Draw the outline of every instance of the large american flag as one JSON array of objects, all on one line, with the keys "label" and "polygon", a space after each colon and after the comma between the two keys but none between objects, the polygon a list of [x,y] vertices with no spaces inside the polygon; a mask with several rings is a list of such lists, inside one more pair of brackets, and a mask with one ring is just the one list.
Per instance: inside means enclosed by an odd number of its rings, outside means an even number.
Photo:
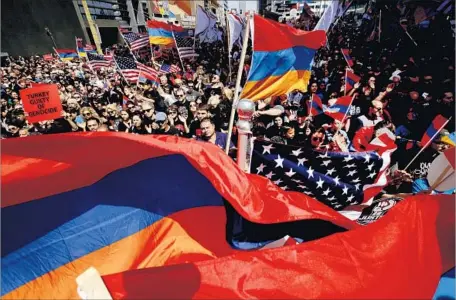
[{"label": "large american flag", "polygon": [[121,73],[126,80],[130,83],[136,83],[138,79],[140,71],[137,66],[137,65],[136,61],[132,58],[128,57],[119,57],[115,56],[114,58]]},{"label": "large american flag", "polygon": [[95,70],[105,67],[106,68],[111,66],[111,61],[108,61],[105,57],[104,55],[95,54],[90,52],[87,52],[88,63],[91,68]]},{"label": "large american flag", "polygon": [[146,34],[141,34],[133,32],[125,32],[127,33],[123,33],[123,36],[130,46],[130,50],[134,51],[138,50],[144,47],[148,47],[150,45],[149,40],[149,36]]},{"label": "large american flag", "polygon": [[365,204],[378,194],[387,183],[385,170],[389,166],[391,151],[384,151],[379,154],[375,151],[363,152],[322,152],[307,148],[260,141],[256,141],[253,152],[251,172],[268,178],[275,184],[285,190],[301,192],[320,201],[336,210],[343,210],[349,206]]}]

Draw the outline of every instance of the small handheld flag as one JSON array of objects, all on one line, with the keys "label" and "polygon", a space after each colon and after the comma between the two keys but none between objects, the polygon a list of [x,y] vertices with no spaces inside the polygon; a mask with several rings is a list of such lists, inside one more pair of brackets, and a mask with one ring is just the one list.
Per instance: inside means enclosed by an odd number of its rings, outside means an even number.
[{"label": "small handheld flag", "polygon": [[345,83],[345,93],[349,92],[352,88],[353,89],[355,84],[359,82],[361,78],[355,74],[355,73],[350,70],[346,70]]},{"label": "small handheld flag", "polygon": [[421,140],[421,143],[423,147],[432,141],[440,130],[445,126],[448,121],[448,119],[447,119],[441,115],[437,115],[432,122],[424,134]]},{"label": "small handheld flag", "polygon": [[347,63],[350,68],[354,65],[354,63],[351,57],[350,58],[349,49],[341,49],[342,54],[345,59]]}]

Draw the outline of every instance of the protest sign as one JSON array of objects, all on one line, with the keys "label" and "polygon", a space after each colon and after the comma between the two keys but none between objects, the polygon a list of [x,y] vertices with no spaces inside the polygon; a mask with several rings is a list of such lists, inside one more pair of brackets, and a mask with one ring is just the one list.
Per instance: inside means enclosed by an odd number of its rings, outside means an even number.
[{"label": "protest sign", "polygon": [[47,61],[53,60],[53,58],[52,54],[44,54],[43,57],[44,60]]},{"label": "protest sign", "polygon": [[54,84],[42,85],[35,86],[31,88],[20,90],[20,96],[22,100],[25,112],[27,113],[27,120],[31,123],[35,123],[41,121],[56,119],[61,117],[62,107],[58,90],[57,85]]}]

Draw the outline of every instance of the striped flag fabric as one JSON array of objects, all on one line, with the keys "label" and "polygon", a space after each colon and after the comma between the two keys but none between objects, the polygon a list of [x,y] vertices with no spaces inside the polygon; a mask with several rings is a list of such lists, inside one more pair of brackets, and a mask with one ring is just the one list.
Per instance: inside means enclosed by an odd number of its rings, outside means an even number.
[{"label": "striped flag fabric", "polygon": [[142,73],[147,75],[151,77],[156,77],[160,75],[160,72],[156,70],[152,67],[150,67],[141,63],[137,62],[137,66],[138,68]]},{"label": "striped flag fabric", "polygon": [[[442,273],[454,267],[454,217],[455,201],[451,195],[422,195],[410,197],[394,206],[383,218],[368,226],[359,225],[312,198],[300,193],[283,191],[261,176],[245,173],[215,145],[167,136],[146,136],[108,132],[83,132],[6,140],[2,146],[2,297],[6,299],[92,299],[77,278],[92,266],[97,270],[109,295],[104,299],[197,299],[201,298],[244,299],[296,298],[303,299],[431,299]],[[302,235],[306,242],[274,249],[246,251],[232,246],[230,234],[235,235],[234,229],[247,223],[261,230],[249,233],[259,242],[286,232],[294,241]],[[228,209],[233,210],[244,218],[243,224],[236,223]],[[327,227],[328,234],[323,239],[313,233]],[[104,152],[92,149],[111,149]]]},{"label": "striped flag fabric", "polygon": [[104,58],[109,61],[113,61],[114,57],[114,51],[112,50],[105,49],[105,53]]},{"label": "striped flag fabric", "polygon": [[120,72],[128,83],[136,83],[138,79],[140,71],[137,66],[137,65],[136,61],[132,58],[128,57],[121,57],[115,56],[114,58],[116,62]]},{"label": "striped flag fabric", "polygon": [[166,64],[162,64],[160,68],[160,70],[161,72],[166,74],[169,73],[177,73],[181,71],[181,67],[180,69],[177,65],[172,64],[170,65]]},{"label": "striped flag fabric", "polygon": [[344,120],[353,100],[353,96],[342,96],[344,97],[340,97],[330,106],[323,106],[324,112],[327,115],[331,117],[335,120],[337,120],[342,122]]},{"label": "striped flag fabric", "polygon": [[57,54],[62,61],[68,61],[73,59],[79,56],[75,50],[73,49],[54,49]]},{"label": "striped flag fabric", "polygon": [[446,124],[449,120],[441,115],[439,113],[434,119],[428,128],[425,132],[421,140],[422,147],[423,147],[431,141],[435,136]]},{"label": "striped flag fabric", "polygon": [[97,70],[103,67],[107,68],[111,66],[111,61],[108,61],[105,57],[104,55],[95,54],[90,52],[87,52],[88,63],[89,65],[92,69]]},{"label": "striped flag fabric", "polygon": [[298,147],[261,141],[257,141],[254,146],[251,172],[267,178],[284,190],[300,192],[312,197],[336,210],[343,210],[350,206],[364,204],[369,201],[380,192],[387,182],[386,177],[386,171],[390,161],[390,157],[395,148],[390,151],[384,151],[380,156],[376,151],[362,152],[327,152],[319,151],[306,147]]},{"label": "striped flag fabric", "polygon": [[323,108],[323,104],[321,98],[317,95],[315,94],[314,93],[310,102],[307,102],[309,105],[308,109],[310,117],[311,116],[316,116],[323,113],[324,112]]},{"label": "striped flag fabric", "polygon": [[351,57],[350,58],[349,49],[341,49],[342,54],[350,68],[354,65],[354,63]]},{"label": "striped flag fabric", "polygon": [[145,47],[149,46],[149,38],[147,34],[143,34],[132,32],[125,32],[127,33],[122,33],[124,38],[128,43],[132,51],[135,51]]},{"label": "striped flag fabric", "polygon": [[190,58],[199,56],[195,51],[193,47],[194,43],[194,39],[188,36],[187,31],[182,31],[184,32],[176,32],[175,35],[176,47],[178,51],[179,55],[181,59]]},{"label": "striped flag fabric", "polygon": [[326,44],[326,33],[322,30],[316,30],[308,32],[296,29],[285,24],[282,24],[255,14],[253,18],[254,25],[252,32],[254,35],[253,42],[252,65],[246,82],[242,91],[241,98],[246,98],[255,101],[273,96],[279,96],[295,90],[306,92],[311,75],[312,63],[315,54],[318,49]]},{"label": "striped flag fabric", "polygon": [[160,81],[159,82],[159,77],[156,75],[151,75],[151,73],[148,73],[140,72],[138,79],[138,82],[143,83],[149,83],[153,85],[158,86]]},{"label": "striped flag fabric", "polygon": [[346,70],[345,83],[345,93],[349,92],[354,86],[355,84],[359,82],[361,78],[352,71],[350,70]]},{"label": "striped flag fabric", "polygon": [[321,98],[314,94],[312,100],[310,103],[309,111],[311,116],[316,116],[323,113],[332,118],[339,121],[343,121],[350,107],[354,97],[348,96],[344,96],[339,98],[331,105],[327,105],[323,104]]}]

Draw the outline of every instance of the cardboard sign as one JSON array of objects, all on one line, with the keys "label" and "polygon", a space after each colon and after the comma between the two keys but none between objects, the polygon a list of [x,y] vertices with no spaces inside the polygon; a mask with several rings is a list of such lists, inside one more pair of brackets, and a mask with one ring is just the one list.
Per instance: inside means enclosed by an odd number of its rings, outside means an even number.
[{"label": "cardboard sign", "polygon": [[43,57],[44,60],[47,61],[53,60],[53,58],[52,54],[44,54]]},{"label": "cardboard sign", "polygon": [[59,94],[57,85],[53,84],[47,85],[41,85],[26,89],[20,90],[20,96],[22,100],[25,112],[28,114],[27,119],[30,123],[35,123],[40,121],[51,120],[61,118],[62,107]]}]

